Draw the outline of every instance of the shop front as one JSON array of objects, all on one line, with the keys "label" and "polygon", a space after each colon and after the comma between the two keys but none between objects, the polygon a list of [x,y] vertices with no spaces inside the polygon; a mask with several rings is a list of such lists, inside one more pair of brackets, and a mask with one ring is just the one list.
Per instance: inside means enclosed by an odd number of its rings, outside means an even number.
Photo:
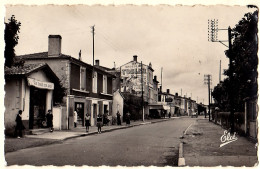
[{"label": "shop front", "polygon": [[53,97],[53,93],[55,84],[59,82],[57,77],[52,71],[47,64],[29,64],[22,67],[14,67],[5,69],[5,93],[6,91],[5,100],[5,126],[6,132],[13,132],[15,124],[15,119],[17,114],[19,110],[23,110],[22,117],[23,123],[26,129],[27,130],[46,127],[45,122],[45,117],[48,110],[52,110]]}]

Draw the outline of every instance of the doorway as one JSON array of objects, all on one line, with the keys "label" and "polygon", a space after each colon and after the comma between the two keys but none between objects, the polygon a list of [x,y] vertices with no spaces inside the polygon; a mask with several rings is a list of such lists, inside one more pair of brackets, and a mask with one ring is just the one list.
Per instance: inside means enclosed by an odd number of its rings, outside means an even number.
[{"label": "doorway", "polygon": [[93,104],[93,115],[94,125],[98,124],[97,123],[97,104]]},{"label": "doorway", "polygon": [[78,125],[84,126],[84,103],[76,102],[75,102],[75,110],[74,111],[78,110],[77,111],[77,115],[78,115],[77,119]]},{"label": "doorway", "polygon": [[31,86],[30,89],[30,102],[29,119],[29,129],[38,128],[42,128],[44,127],[42,123],[44,121],[45,121],[46,102],[46,98],[47,90],[43,89],[41,89]]}]

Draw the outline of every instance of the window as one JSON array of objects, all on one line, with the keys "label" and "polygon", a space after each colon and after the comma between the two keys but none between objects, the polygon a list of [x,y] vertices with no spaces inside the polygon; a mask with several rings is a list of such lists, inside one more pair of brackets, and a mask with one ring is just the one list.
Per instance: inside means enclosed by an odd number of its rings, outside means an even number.
[{"label": "window", "polygon": [[86,90],[86,69],[82,67],[81,66],[80,73],[80,89],[82,90]]},{"label": "window", "polygon": [[93,79],[93,90],[92,88],[93,92],[93,93],[97,93],[97,72],[94,72]]},{"label": "window", "polygon": [[105,75],[103,75],[103,93],[107,94],[107,76]]},{"label": "window", "polygon": [[161,100],[161,95],[159,95],[158,98],[158,102],[161,102],[162,98]]}]

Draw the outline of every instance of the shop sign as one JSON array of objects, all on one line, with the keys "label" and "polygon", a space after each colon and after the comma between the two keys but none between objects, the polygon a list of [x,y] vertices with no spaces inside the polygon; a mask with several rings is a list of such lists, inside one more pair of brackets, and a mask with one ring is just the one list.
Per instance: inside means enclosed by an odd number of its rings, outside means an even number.
[{"label": "shop sign", "polygon": [[30,86],[34,86],[38,88],[45,89],[53,90],[54,88],[54,83],[46,82],[39,81],[31,78],[27,78],[28,82],[29,87]]}]

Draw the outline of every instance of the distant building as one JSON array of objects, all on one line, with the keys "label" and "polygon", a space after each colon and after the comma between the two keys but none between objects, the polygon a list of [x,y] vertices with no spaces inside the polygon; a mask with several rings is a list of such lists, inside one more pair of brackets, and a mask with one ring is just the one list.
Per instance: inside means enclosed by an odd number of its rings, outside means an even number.
[{"label": "distant building", "polygon": [[157,102],[157,97],[158,93],[157,88],[158,83],[157,79],[153,79],[153,73],[154,71],[151,62],[149,65],[143,64],[142,63],[137,61],[137,55],[133,56],[133,60],[123,65],[116,69],[117,72],[121,72],[120,74],[120,78],[121,82],[119,87],[121,92],[126,92],[131,93],[139,97],[143,96],[144,106],[144,111],[146,116],[150,115],[149,114],[149,105]]},{"label": "distant building", "polygon": [[30,54],[18,56],[25,60],[26,63],[47,63],[60,80],[62,84],[66,89],[67,94],[64,98],[64,102],[63,106],[66,110],[61,119],[63,125],[62,129],[69,129],[73,127],[73,121],[74,111],[78,109],[78,121],[79,125],[84,126],[84,117],[86,113],[89,113],[91,117],[90,122],[93,127],[96,123],[96,119],[98,114],[103,114],[107,111],[110,117],[112,114],[112,101],[113,97],[112,86],[112,80],[115,76],[99,68],[86,63],[81,60],[81,51],[78,59],[72,57],[61,53],[61,39],[62,39],[60,35],[50,35],[49,37],[48,52]]}]

